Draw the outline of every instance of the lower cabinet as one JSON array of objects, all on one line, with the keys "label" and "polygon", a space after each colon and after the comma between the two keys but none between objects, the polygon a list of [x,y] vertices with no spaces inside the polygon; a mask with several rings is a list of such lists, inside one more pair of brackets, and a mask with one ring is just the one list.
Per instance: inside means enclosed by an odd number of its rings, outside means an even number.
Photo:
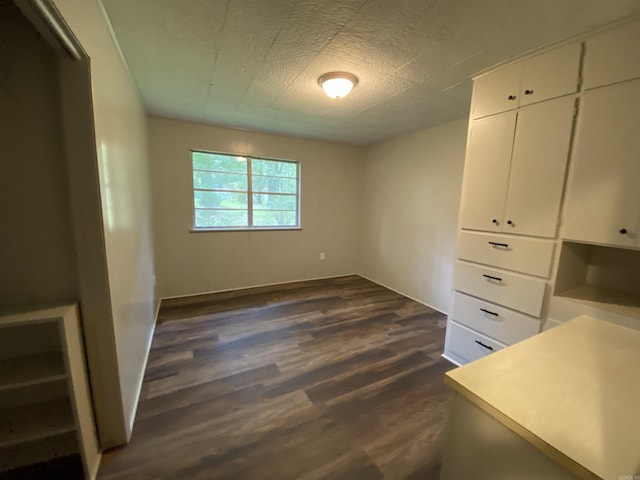
[{"label": "lower cabinet", "polygon": [[554,242],[531,238],[461,231],[458,240],[458,258],[455,267],[453,300],[448,321],[444,356],[455,363],[461,365],[471,362],[539,333],[541,324],[539,317],[541,313],[546,290],[546,282],[553,258]]}]

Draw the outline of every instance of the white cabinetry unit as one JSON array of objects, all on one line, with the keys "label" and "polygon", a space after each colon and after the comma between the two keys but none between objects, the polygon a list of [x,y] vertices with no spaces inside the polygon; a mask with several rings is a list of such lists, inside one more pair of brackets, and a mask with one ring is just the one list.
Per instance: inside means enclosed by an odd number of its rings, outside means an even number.
[{"label": "white cabinetry unit", "polygon": [[516,112],[509,112],[473,121],[471,128],[465,170],[465,181],[461,217],[461,228],[466,229],[513,233],[553,238],[556,234],[575,108],[575,98],[565,97],[525,107]]},{"label": "white cabinetry unit", "polygon": [[640,246],[638,227],[640,217],[640,79],[586,92],[583,96],[574,149],[573,166],[569,182],[564,224],[562,234],[564,238],[585,242],[629,247]]},{"label": "white cabinetry unit", "polygon": [[513,109],[533,103],[577,92],[579,75],[581,43],[574,43],[541,54],[531,58],[488,73],[475,79],[472,106],[472,118],[478,118]]},{"label": "white cabinetry unit", "polygon": [[[22,477],[20,468],[40,462],[50,462],[58,458],[74,456],[78,459],[78,477],[95,478],[100,458],[95,429],[92,406],[86,374],[82,339],[76,306],[67,306],[0,316],[0,477],[11,472],[12,478]],[[51,463],[48,468],[54,469]]]},{"label": "white cabinetry unit", "polygon": [[575,42],[504,67],[475,79],[470,130],[468,140],[461,205],[457,254],[454,282],[454,300],[448,320],[444,356],[456,363],[467,363],[536,334],[540,329],[551,273],[577,104],[576,98],[579,85],[582,42]]}]

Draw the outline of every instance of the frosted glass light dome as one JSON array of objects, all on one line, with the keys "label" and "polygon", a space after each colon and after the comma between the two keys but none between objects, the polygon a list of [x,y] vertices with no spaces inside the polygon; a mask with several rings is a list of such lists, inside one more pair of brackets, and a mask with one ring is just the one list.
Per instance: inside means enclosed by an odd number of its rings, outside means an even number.
[{"label": "frosted glass light dome", "polygon": [[343,98],[349,94],[355,85],[357,85],[358,81],[357,77],[349,73],[343,72],[331,72],[321,76],[318,80],[319,84],[330,98],[338,99]]}]

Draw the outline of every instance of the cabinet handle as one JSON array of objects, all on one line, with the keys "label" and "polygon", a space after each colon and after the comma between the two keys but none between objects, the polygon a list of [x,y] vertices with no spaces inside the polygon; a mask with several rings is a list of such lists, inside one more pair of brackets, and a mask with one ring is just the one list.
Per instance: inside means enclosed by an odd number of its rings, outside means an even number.
[{"label": "cabinet handle", "polygon": [[526,89],[528,90],[525,90],[524,94],[527,95],[532,95],[534,94],[534,90]]},{"label": "cabinet handle", "polygon": [[489,244],[495,247],[499,247],[508,248],[509,246],[509,245],[505,243],[501,243],[489,241],[488,244]]},{"label": "cabinet handle", "polygon": [[487,345],[477,340],[475,340],[475,344],[476,343],[485,348],[492,351],[494,350],[493,347]]},{"label": "cabinet handle", "polygon": [[627,234],[627,229],[625,228],[621,228],[619,232],[624,235]]},{"label": "cabinet handle", "polygon": [[498,224],[498,220],[497,219],[493,219],[492,222],[492,223],[497,225]]},{"label": "cabinet handle", "polygon": [[483,308],[480,308],[480,312],[481,311],[487,314],[497,317],[499,316],[499,314],[495,312],[493,312]]},{"label": "cabinet handle", "polygon": [[508,220],[507,223],[509,225],[513,225],[513,224],[512,220]]},{"label": "cabinet handle", "polygon": [[494,280],[500,282],[502,282],[502,278],[497,277],[485,274],[482,275],[482,276],[490,280]]},{"label": "cabinet handle", "polygon": [[517,97],[514,95],[509,95],[508,98],[508,100],[516,100]]}]

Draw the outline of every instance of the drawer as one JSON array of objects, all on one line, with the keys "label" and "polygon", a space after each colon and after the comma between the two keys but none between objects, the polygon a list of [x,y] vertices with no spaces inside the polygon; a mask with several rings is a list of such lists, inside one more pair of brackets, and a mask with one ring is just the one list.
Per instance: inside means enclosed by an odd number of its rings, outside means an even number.
[{"label": "drawer", "polygon": [[545,290],[545,281],[520,275],[464,262],[457,260],[455,270],[455,278],[454,282],[455,290],[475,296],[528,314],[536,317],[540,316]]},{"label": "drawer", "polygon": [[455,291],[452,309],[451,318],[456,322],[474,329],[507,345],[516,343],[539,333],[540,325],[539,319],[528,316],[482,300],[477,299]]},{"label": "drawer", "polygon": [[542,277],[547,278],[550,274],[555,244],[551,241],[545,240],[462,231],[458,238],[458,257],[461,259]]},{"label": "drawer", "polygon": [[449,320],[447,327],[447,344],[445,348],[445,355],[449,354],[450,358],[462,364],[474,361],[506,347],[498,342]]}]

